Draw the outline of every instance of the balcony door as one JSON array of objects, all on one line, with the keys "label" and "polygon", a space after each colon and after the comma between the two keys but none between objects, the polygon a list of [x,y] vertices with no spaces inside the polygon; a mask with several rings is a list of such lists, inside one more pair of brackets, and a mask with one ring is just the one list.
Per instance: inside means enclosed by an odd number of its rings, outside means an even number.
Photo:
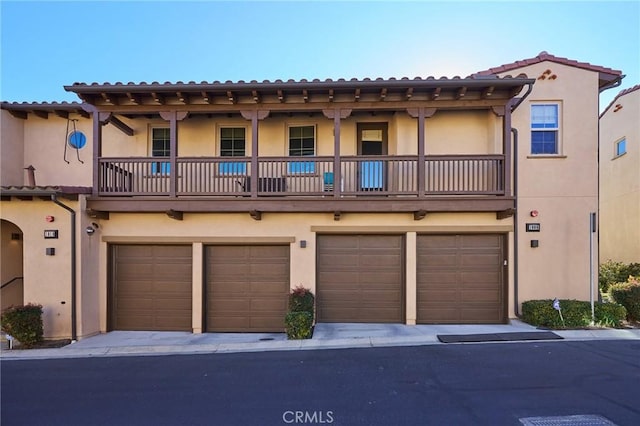
[{"label": "balcony door", "polygon": [[[387,123],[358,123],[357,127],[358,135],[358,155],[367,157],[387,155]],[[358,176],[359,191],[382,191],[386,189],[386,169],[385,162],[381,160],[374,160],[369,158],[359,163]]]}]

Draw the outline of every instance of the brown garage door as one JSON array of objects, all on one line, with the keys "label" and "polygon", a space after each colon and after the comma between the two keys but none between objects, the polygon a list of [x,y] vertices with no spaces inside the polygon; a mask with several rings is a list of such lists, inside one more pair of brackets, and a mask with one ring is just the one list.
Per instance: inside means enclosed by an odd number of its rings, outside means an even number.
[{"label": "brown garage door", "polygon": [[289,246],[256,245],[254,246],[210,246],[206,248],[206,330],[222,332],[283,332],[290,284],[289,273]]},{"label": "brown garage door", "polygon": [[404,279],[403,237],[395,235],[318,235],[317,243],[317,320],[323,322],[398,323],[404,322],[404,296],[403,287]]},{"label": "brown garage door", "polygon": [[506,292],[503,278],[504,260],[504,236],[497,234],[476,234],[472,235],[419,235],[417,241],[417,323],[504,323],[506,319]]},{"label": "brown garage door", "polygon": [[112,250],[112,268],[110,302],[111,329],[116,330],[186,331],[192,331],[192,246],[146,245],[113,245]]}]

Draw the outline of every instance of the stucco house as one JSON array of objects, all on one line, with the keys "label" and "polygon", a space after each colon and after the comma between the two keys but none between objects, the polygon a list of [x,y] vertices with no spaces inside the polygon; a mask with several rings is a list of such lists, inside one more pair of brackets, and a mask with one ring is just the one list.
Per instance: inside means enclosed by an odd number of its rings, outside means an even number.
[{"label": "stucco house", "polygon": [[640,84],[620,92],[600,115],[600,252],[601,260],[612,260],[627,263],[640,262]]},{"label": "stucco house", "polygon": [[14,282],[2,290],[3,303],[32,302],[44,304],[46,336],[79,338],[113,330],[179,330],[199,332],[282,331],[288,291],[301,284],[317,294],[317,322],[423,323],[504,323],[517,316],[523,300],[554,297],[589,300],[589,216],[598,209],[598,92],[620,84],[622,72],[541,52],[538,56],[476,73],[468,77],[396,79],[146,83],[75,83],[64,88],[80,97],[77,103],[3,103],[1,159],[2,283]]}]

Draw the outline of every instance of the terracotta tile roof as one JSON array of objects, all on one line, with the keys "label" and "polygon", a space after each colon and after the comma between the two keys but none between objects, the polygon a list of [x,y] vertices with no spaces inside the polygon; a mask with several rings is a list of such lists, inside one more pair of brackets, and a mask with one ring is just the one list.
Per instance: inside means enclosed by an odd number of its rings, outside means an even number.
[{"label": "terracotta tile roof", "polygon": [[91,194],[92,190],[92,187],[76,186],[0,186],[0,194],[3,196],[33,196],[38,197],[43,196],[58,195],[71,196],[81,194]]},{"label": "terracotta tile roof", "polygon": [[74,101],[75,102],[65,102],[67,101],[59,102],[9,102],[3,101],[0,105],[1,109],[27,109],[31,108],[36,109],[75,109],[82,108],[82,103]]},{"label": "terracotta tile roof", "polygon": [[473,75],[487,75],[496,74],[545,61],[549,61],[602,73],[618,75],[622,75],[622,71],[616,70],[609,68],[592,64],[585,62],[581,62],[562,57],[558,57],[548,53],[545,51],[541,51],[536,57],[522,60],[481,71],[480,71]]},{"label": "terracotta tile roof", "polygon": [[640,84],[639,84],[629,88],[620,91],[615,97],[602,112],[599,117],[602,118],[602,117],[607,111],[609,109],[622,97],[630,93],[635,91],[640,90]]}]

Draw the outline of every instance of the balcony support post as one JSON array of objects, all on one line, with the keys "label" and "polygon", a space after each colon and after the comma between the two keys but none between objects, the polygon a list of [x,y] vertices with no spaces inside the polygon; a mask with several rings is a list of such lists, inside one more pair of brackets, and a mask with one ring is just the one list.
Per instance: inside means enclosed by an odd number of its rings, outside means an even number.
[{"label": "balcony support post", "polygon": [[258,133],[259,129],[258,122],[268,117],[270,110],[245,110],[240,111],[243,118],[251,121],[252,127],[252,143],[251,160],[250,183],[251,190],[250,195],[253,198],[257,198],[258,194],[258,190],[259,164],[258,160],[259,150],[259,140]]},{"label": "balcony support post", "polygon": [[334,197],[337,198],[341,197],[342,188],[341,181],[342,183],[341,170],[340,147],[341,143],[340,141],[341,119],[345,119],[351,115],[352,109],[344,109],[336,108],[334,109],[327,109],[323,110],[323,113],[326,118],[333,119],[334,123],[334,149],[333,172],[334,182],[333,189]]},{"label": "balcony support post", "polygon": [[177,197],[178,170],[177,165],[178,138],[177,131],[177,122],[183,120],[189,112],[172,110],[170,111],[164,111],[160,112],[161,118],[170,122],[170,156],[169,161],[170,165],[169,186],[170,197],[175,198]]},{"label": "balcony support post", "polygon": [[[503,183],[502,187],[503,195],[510,196],[511,194],[511,183],[512,179],[511,175],[512,165],[512,161],[519,161],[516,159],[512,159],[511,123],[511,115],[513,99],[510,99],[504,107],[493,107],[493,112],[498,116],[503,118],[503,130],[502,134],[503,140],[503,149],[504,161],[502,167],[502,175]],[[498,182],[499,186],[502,182]]]},{"label": "balcony support post", "polygon": [[95,109],[91,111],[93,120],[93,176],[92,195],[96,196],[98,194],[100,186],[100,169],[99,160],[102,155],[102,127],[112,114],[108,113],[97,112]]},{"label": "balcony support post", "polygon": [[418,197],[420,198],[425,196],[426,186],[426,161],[425,122],[426,118],[432,117],[436,113],[436,108],[428,108],[420,107],[418,108],[411,108],[407,109],[407,113],[413,118],[417,118],[418,123],[417,130],[418,147],[417,145],[418,161],[417,169]]}]

